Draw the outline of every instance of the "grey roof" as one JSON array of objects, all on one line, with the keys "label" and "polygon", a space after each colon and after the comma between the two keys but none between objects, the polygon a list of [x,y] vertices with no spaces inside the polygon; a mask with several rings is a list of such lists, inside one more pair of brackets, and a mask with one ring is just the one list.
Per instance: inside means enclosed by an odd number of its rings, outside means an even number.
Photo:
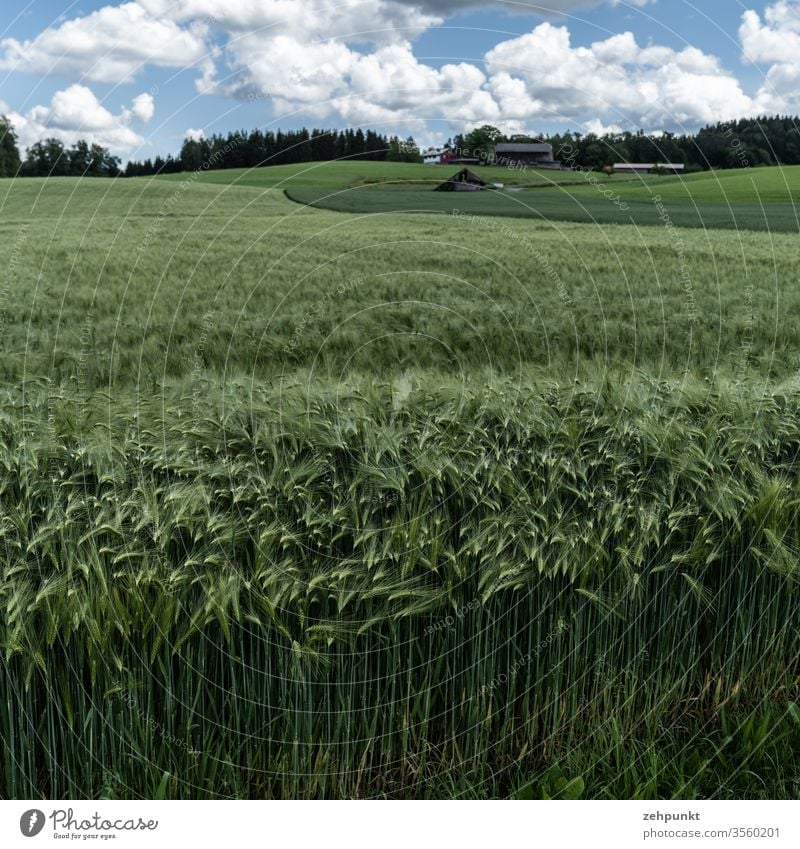
[{"label": "grey roof", "polygon": [[510,153],[514,152],[521,153],[548,153],[552,151],[552,146],[544,143],[503,143],[495,145],[495,153]]}]

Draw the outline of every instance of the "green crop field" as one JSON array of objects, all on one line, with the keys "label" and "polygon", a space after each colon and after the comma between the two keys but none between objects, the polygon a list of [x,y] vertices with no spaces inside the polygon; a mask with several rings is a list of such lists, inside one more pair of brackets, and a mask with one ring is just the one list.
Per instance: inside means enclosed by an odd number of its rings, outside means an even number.
[{"label": "green crop field", "polygon": [[[777,168],[737,169],[723,171],[713,171],[690,174],[678,179],[660,178],[661,184],[655,189],[663,198],[680,200],[687,199],[699,202],[748,204],[797,203],[800,199],[800,165]],[[628,183],[620,189],[620,194],[626,197],[649,196],[650,188],[640,183]],[[647,181],[653,181],[653,177],[647,176]]]},{"label": "green crop field", "polygon": [[[291,200],[321,208],[353,213],[378,214],[401,212],[428,212],[451,215],[455,208],[473,215],[499,216],[585,223],[656,225],[667,221],[677,227],[793,232],[800,230],[800,214],[796,205],[800,195],[800,167],[745,169],[722,172],[706,172],[682,176],[612,175],[571,171],[542,173],[541,179],[527,180],[515,175],[514,182],[503,179],[504,168],[482,169],[482,179],[505,186],[474,193],[439,193],[417,182],[418,177],[409,171],[405,184],[398,171],[391,186],[361,180],[349,180],[346,170],[331,171],[324,182],[315,183],[305,174],[293,174],[279,184]],[[428,165],[447,177],[454,169]],[[418,169],[426,166],[404,166]]]},{"label": "green crop field", "polygon": [[720,199],[709,175],[613,183],[630,202],[651,208],[650,190],[675,204],[734,205],[736,229],[723,213],[637,217],[608,226],[600,213],[584,224],[546,206],[551,192],[574,206],[596,187],[522,189],[519,193],[459,195],[406,190],[417,215],[392,214],[404,189],[364,186],[369,180],[424,179],[423,167],[352,163],[128,180],[30,179],[0,182],[0,464],[0,651],[0,796],[15,798],[796,798],[800,790],[799,666],[800,437],[799,244],[779,171],[752,173],[776,208],[759,219],[743,173],[719,179],[731,192]]},{"label": "green crop field", "polygon": [[[197,175],[200,182],[263,188],[348,188],[366,185],[401,186],[405,184],[429,184],[432,188],[465,166],[459,165],[446,166],[372,161],[326,161],[246,169],[208,170]],[[581,184],[587,178],[578,171],[492,166],[469,165],[470,169],[488,183],[499,183],[512,186],[548,186],[565,183]],[[612,175],[610,182],[652,182],[657,184],[671,182],[675,177]],[[157,179],[181,182],[187,177],[183,174],[160,175]]]}]

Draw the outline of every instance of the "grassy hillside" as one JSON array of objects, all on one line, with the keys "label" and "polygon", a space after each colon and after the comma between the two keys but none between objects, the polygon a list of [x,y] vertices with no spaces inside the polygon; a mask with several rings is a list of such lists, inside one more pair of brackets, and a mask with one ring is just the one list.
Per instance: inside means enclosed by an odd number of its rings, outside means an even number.
[{"label": "grassy hillside", "polygon": [[[737,169],[705,172],[687,175],[678,180],[664,181],[657,189],[657,193],[666,199],[677,200],[691,200],[702,203],[759,204],[797,204],[800,200],[800,166]],[[650,187],[635,183],[627,183],[619,189],[620,195],[633,198],[650,196]]]},{"label": "grassy hillside", "polygon": [[[69,380],[80,361],[82,380],[90,387],[162,384],[207,371],[266,378],[304,368],[328,377],[360,372],[391,377],[407,369],[513,374],[530,368],[561,381],[608,372],[627,376],[637,369],[668,377],[690,371],[702,377],[755,375],[779,379],[793,377],[798,367],[793,317],[800,308],[796,274],[800,256],[797,239],[787,235],[623,227],[607,228],[539,221],[441,216],[344,216],[291,203],[278,191],[194,183],[184,189],[167,181],[84,182],[65,180],[7,182],[2,210],[2,264],[15,266],[6,284],[2,369],[8,384],[24,379]],[[457,198],[464,209],[473,195]]]},{"label": "grassy hillside", "polygon": [[635,194],[622,194],[621,188],[604,184],[600,187],[616,196],[611,199],[594,187],[581,186],[523,190],[518,193],[503,191],[485,191],[473,193],[440,193],[411,187],[404,190],[367,187],[344,190],[318,189],[287,189],[287,196],[292,200],[322,209],[370,215],[426,212],[450,215],[456,210],[476,216],[497,216],[558,222],[565,221],[587,224],[631,224],[647,227],[658,227],[665,219],[678,228],[745,230],[797,233],[799,226],[797,209],[788,203],[717,203],[686,199],[687,187],[673,191],[670,197],[661,194],[659,189],[637,189]]},{"label": "grassy hillside", "polygon": [[204,178],[176,180],[28,180],[0,182],[0,465],[0,795],[6,797],[385,798],[798,798],[800,768],[798,549],[800,545],[800,398],[796,325],[800,244],[789,234],[589,225],[527,219],[429,215],[347,215],[291,203],[280,188],[219,184]]},{"label": "grassy hillside", "polygon": [[[452,168],[385,163],[318,163],[309,165],[211,172],[200,176],[204,182],[284,188],[292,200],[320,208],[353,213],[380,214],[399,212],[425,212],[451,214],[456,207],[472,214],[583,223],[661,225],[666,215],[672,224],[681,227],[789,232],[797,232],[800,226],[796,203],[800,194],[800,167],[747,169],[698,173],[683,176],[607,175],[569,171],[514,172],[504,168],[474,168],[489,183],[502,183],[505,187],[470,195],[432,192],[432,187],[456,169]],[[170,175],[175,181],[182,175]]]},{"label": "grassy hillside", "polygon": [[[761,201],[787,203],[795,202],[800,194],[800,165],[778,168],[736,169],[664,176],[615,174],[610,176],[593,172],[528,168],[523,171],[502,167],[468,166],[487,182],[514,186],[544,188],[558,184],[573,184],[583,192],[597,191],[586,183],[593,177],[602,185],[615,185],[625,197],[649,196],[651,188],[666,198],[683,199],[692,198],[698,201],[757,203]],[[402,163],[357,161],[331,161],[246,169],[226,169],[199,173],[198,179],[205,183],[287,189],[348,189],[364,185],[429,183],[435,186],[463,166],[437,166]],[[155,179],[181,182],[188,174],[168,174]]]},{"label": "grassy hillside", "polygon": [[[458,165],[444,166],[386,162],[356,161],[332,161],[247,169],[229,169],[209,171],[200,174],[199,178],[202,182],[230,185],[250,186],[262,188],[313,188],[336,189],[383,183],[428,183],[432,186],[443,181],[464,166]],[[518,186],[526,185],[549,186],[557,183],[582,182],[583,178],[578,172],[530,168],[519,170],[502,167],[468,166],[486,182]],[[180,181],[186,178],[185,174],[159,175],[158,180]],[[623,175],[613,175],[611,182],[623,182],[641,179]],[[672,178],[647,176],[648,181],[665,182]]]}]

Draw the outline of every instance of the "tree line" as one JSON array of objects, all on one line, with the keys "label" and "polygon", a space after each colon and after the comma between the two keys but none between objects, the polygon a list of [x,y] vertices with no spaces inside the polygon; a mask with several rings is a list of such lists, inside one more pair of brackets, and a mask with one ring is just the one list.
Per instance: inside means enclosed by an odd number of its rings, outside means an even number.
[{"label": "tree line", "polygon": [[389,137],[369,129],[326,130],[301,128],[287,131],[238,130],[223,134],[214,134],[207,138],[185,138],[178,156],[127,162],[124,176],[139,176],[186,171],[260,167],[260,166],[349,159],[356,158],[362,160],[421,162],[422,158],[413,138],[402,140],[394,136]]},{"label": "tree line", "polygon": [[21,176],[141,176],[206,169],[237,168],[354,158],[381,161],[421,162],[422,158],[413,137],[403,140],[371,130],[353,129],[342,130],[304,129],[284,131],[238,130],[225,134],[215,134],[207,138],[185,138],[178,156],[159,156],[141,161],[130,160],[122,172],[119,158],[112,155],[107,148],[81,140],[68,148],[57,138],[43,139],[27,148],[25,160],[21,159],[14,130],[7,118],[0,116],[0,177]]},{"label": "tree line", "polygon": [[708,125],[691,134],[647,134],[643,131],[603,134],[569,132],[538,137],[508,136],[492,125],[484,125],[451,140],[452,146],[461,151],[492,150],[495,144],[507,142],[544,141],[552,145],[556,159],[574,166],[598,170],[619,162],[683,163],[688,171],[783,164],[790,165],[800,164],[800,118],[787,116],[764,116]]},{"label": "tree line", "polygon": [[16,135],[10,123],[4,116],[0,116],[0,177],[9,177],[17,175],[20,169],[21,164]]},{"label": "tree line", "polygon": [[69,148],[58,138],[47,138],[37,142],[27,148],[25,160],[20,157],[15,131],[6,117],[0,115],[0,177],[27,176],[91,176],[114,177],[119,175],[121,160],[106,148],[98,144],[79,139]]},{"label": "tree line", "polygon": [[[0,176],[141,176],[206,169],[247,168],[278,164],[347,159],[422,162],[419,149],[412,136],[404,140],[371,130],[301,129],[284,131],[238,130],[205,138],[185,138],[178,155],[159,156],[142,161],[130,160],[121,171],[120,160],[104,147],[81,140],[67,148],[62,141],[50,137],[27,147],[25,159],[21,159],[14,130],[7,118],[0,116]],[[800,118],[785,116],[765,116],[709,125],[692,134],[629,132],[603,134],[571,132],[533,137],[516,135],[508,136],[492,125],[484,125],[450,139],[446,145],[461,151],[493,152],[494,145],[502,142],[545,141],[553,146],[555,158],[572,166],[600,170],[616,162],[673,162],[685,164],[687,171],[781,164],[800,164]]]}]

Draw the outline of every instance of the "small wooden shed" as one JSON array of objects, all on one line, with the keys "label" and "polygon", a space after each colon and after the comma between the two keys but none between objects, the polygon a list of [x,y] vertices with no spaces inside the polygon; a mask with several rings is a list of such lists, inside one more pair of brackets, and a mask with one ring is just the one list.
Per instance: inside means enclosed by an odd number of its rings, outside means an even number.
[{"label": "small wooden shed", "polygon": [[434,188],[435,191],[473,191],[480,190],[486,186],[485,182],[473,172],[467,168],[463,168],[447,180]]}]

